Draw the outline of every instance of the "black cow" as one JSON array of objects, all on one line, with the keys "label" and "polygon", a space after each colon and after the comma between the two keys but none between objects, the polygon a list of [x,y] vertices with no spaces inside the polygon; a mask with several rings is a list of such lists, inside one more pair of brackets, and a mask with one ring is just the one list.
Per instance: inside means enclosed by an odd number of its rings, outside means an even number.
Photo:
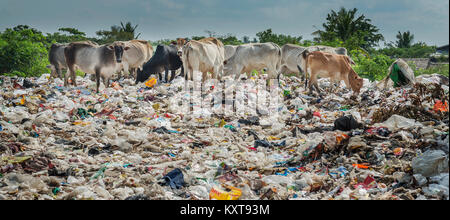
[{"label": "black cow", "polygon": [[158,45],[154,54],[152,58],[148,62],[144,64],[142,71],[138,69],[136,80],[136,84],[140,82],[145,82],[149,78],[151,74],[159,74],[159,79],[161,82],[162,78],[161,74],[164,70],[165,74],[165,81],[168,82],[169,69],[171,72],[171,77],[170,82],[175,78],[175,71],[181,68],[181,74],[184,74],[182,62],[180,57],[177,53],[177,49],[175,45]]}]

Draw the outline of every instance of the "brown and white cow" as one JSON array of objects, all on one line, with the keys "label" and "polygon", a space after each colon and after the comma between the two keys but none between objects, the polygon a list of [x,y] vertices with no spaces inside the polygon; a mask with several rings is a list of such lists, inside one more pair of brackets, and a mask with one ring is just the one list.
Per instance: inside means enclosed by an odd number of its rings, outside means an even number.
[{"label": "brown and white cow", "polygon": [[202,73],[202,83],[206,80],[208,71],[214,75],[212,77],[220,80],[223,73],[224,53],[224,46],[222,42],[214,37],[206,38],[196,41],[197,40],[192,40],[186,43],[182,48],[182,60],[186,79],[194,79],[193,75],[194,71],[198,71]]},{"label": "brown and white cow", "polygon": [[279,73],[281,66],[282,51],[280,47],[274,43],[268,42],[270,43],[253,43],[241,45],[236,48],[236,51],[233,56],[225,61],[225,75],[230,75],[235,74],[235,80],[239,79],[239,76],[244,73],[247,73],[247,78],[249,78],[252,71],[255,70],[259,71],[267,68],[269,79],[276,79]]},{"label": "brown and white cow", "polygon": [[[282,62],[281,73],[284,74],[295,73],[297,77],[300,77],[301,72],[298,71],[297,65],[303,66],[302,62],[301,55],[305,50],[309,53],[315,51],[321,51],[327,53],[345,55],[347,55],[347,50],[342,47],[333,48],[335,47],[323,46],[320,45],[316,46],[304,47],[292,44],[287,44],[282,46]],[[352,65],[355,63],[351,60]]]},{"label": "brown and white cow", "polygon": [[[130,41],[126,41],[122,42],[125,46],[130,48],[128,50],[124,51],[122,60],[123,68],[124,72],[128,75],[130,75],[130,70],[133,77],[135,77],[137,69],[142,70],[143,65],[148,61],[149,61],[152,56],[154,51],[152,46],[149,42],[142,40],[132,40]],[[119,71],[119,73],[119,79],[121,76]],[[119,41],[115,43],[120,43]]]},{"label": "brown and white cow", "polygon": [[[310,81],[309,88],[311,93],[313,85],[319,92],[320,90],[317,83],[317,77],[327,78],[331,78],[331,82],[339,82],[343,79],[347,87],[352,89],[354,93],[359,94],[361,89],[363,85],[363,79],[359,77],[357,73],[352,69],[351,65],[351,60],[348,56],[335,54],[326,53],[319,51],[314,51],[310,53],[307,52],[301,53],[305,63],[304,70],[310,75]],[[298,66],[298,70],[302,71],[304,69],[302,67]]]},{"label": "brown and white cow", "polygon": [[76,42],[68,45],[64,50],[66,62],[69,70],[66,74],[65,79],[65,87],[68,83],[68,74],[70,73],[72,79],[72,83],[76,86],[76,82],[75,67],[86,73],[95,74],[97,83],[97,92],[99,92],[100,78],[101,76],[103,80],[106,88],[109,86],[109,80],[112,75],[122,70],[122,58],[124,50],[130,49],[122,43],[116,43],[98,46],[81,42]]}]

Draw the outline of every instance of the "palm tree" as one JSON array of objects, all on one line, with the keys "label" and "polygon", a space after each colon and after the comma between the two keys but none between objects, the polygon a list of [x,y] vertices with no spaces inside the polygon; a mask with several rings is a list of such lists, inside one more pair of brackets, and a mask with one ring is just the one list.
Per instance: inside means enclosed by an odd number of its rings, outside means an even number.
[{"label": "palm tree", "polygon": [[135,30],[137,29],[138,25],[137,25],[133,27],[131,24],[131,22],[127,22],[126,25],[123,25],[122,21],[121,24],[121,31],[126,33],[130,33],[130,35],[131,35],[133,39],[137,39],[141,34],[140,32],[138,35],[135,35]]},{"label": "palm tree", "polygon": [[412,44],[414,38],[414,35],[410,33],[410,31],[405,32],[401,33],[400,30],[396,36],[397,39],[396,44],[398,48],[409,48],[413,45]]},{"label": "palm tree", "polygon": [[342,7],[338,12],[333,10],[327,15],[326,22],[322,25],[325,30],[318,30],[312,34],[316,36],[314,40],[319,42],[326,41],[334,41],[336,38],[344,42],[348,40],[356,37],[361,39],[365,41],[365,45],[360,45],[365,48],[376,45],[377,42],[384,39],[382,35],[378,33],[379,29],[375,26],[371,24],[371,19],[367,19],[364,15],[356,16],[357,10],[356,8],[349,10]]},{"label": "palm tree", "polygon": [[142,34],[140,32],[137,36],[135,33],[136,29],[137,29],[138,25],[132,26],[131,22],[128,22],[124,25],[121,21],[120,26],[116,25],[111,26],[109,31],[107,30],[101,30],[96,32],[97,35],[101,36],[102,40],[101,39],[101,43],[110,43],[116,41],[126,41],[136,39]]}]

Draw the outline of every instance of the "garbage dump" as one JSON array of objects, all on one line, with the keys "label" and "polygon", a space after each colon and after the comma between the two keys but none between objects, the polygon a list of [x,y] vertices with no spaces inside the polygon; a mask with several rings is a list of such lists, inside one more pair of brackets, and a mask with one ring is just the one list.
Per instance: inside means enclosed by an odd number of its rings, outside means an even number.
[{"label": "garbage dump", "polygon": [[414,72],[408,64],[402,59],[398,59],[389,67],[388,71],[388,75],[383,81],[384,83],[384,87],[386,87],[388,83],[393,84],[394,87],[399,87],[407,85],[412,85],[415,83],[415,79]]},{"label": "garbage dump", "polygon": [[[231,94],[232,99],[226,98],[212,108],[237,106],[255,99],[257,86],[244,86],[246,93],[233,93],[234,87],[209,86],[205,92],[184,92],[181,88],[187,83],[180,76],[168,84],[152,81],[135,85],[134,80],[121,78],[110,88],[100,87],[100,93],[95,92],[95,82],[87,78],[76,77],[78,87],[64,87],[64,82],[59,79],[50,82],[48,74],[28,79],[3,77],[0,93],[0,199],[39,200],[238,200],[449,200],[448,156],[449,142],[448,82],[443,84],[440,76],[416,77],[415,84],[383,90],[377,87],[377,83],[365,80],[360,96],[354,98],[351,91],[342,86],[335,92],[331,92],[331,83],[326,79],[319,79],[319,86],[325,89],[321,97],[309,96],[297,77],[282,77],[278,87],[270,91],[281,100],[264,108],[257,105],[256,111],[237,112],[229,116],[212,112],[193,101],[188,103],[191,114],[183,114],[175,100],[195,100],[196,97],[211,103],[223,94]],[[253,77],[246,81],[254,81]]]}]

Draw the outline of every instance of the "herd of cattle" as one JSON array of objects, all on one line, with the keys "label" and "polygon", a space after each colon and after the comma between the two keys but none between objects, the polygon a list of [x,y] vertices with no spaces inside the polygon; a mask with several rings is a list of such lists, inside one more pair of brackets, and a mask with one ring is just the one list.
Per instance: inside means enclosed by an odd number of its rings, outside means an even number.
[{"label": "herd of cattle", "polygon": [[[187,41],[181,37],[169,45],[158,45],[155,52],[148,42],[143,40],[117,41],[111,44],[101,45],[89,41],[75,42],[67,44],[52,44],[49,54],[50,67],[52,71],[51,76],[61,77],[63,68],[67,70],[64,76],[64,85],[68,86],[68,78],[71,77],[72,83],[76,86],[75,69],[86,73],[95,74],[98,93],[101,77],[107,88],[113,74],[124,72],[136,78],[136,83],[144,82],[153,74],[158,74],[161,81],[163,72],[165,72],[165,82],[173,81],[177,70],[181,68],[181,76],[192,81],[194,72],[202,72],[202,82],[207,79],[208,73],[212,73],[212,78],[217,79],[234,74],[236,80],[245,72],[248,78],[253,70],[266,70],[269,79],[276,79],[281,74],[297,73],[297,78],[306,71],[310,77],[310,92],[313,86],[318,89],[316,77],[328,77],[334,82],[344,81],[347,87],[352,89],[355,93],[359,93],[363,81],[350,66],[355,63],[348,57],[346,48],[336,48],[325,46],[317,46],[305,47],[289,44],[280,47],[274,43],[253,43],[236,46],[230,45],[225,45],[219,40],[213,37],[203,39]],[[167,79],[171,70],[171,79]]]}]

